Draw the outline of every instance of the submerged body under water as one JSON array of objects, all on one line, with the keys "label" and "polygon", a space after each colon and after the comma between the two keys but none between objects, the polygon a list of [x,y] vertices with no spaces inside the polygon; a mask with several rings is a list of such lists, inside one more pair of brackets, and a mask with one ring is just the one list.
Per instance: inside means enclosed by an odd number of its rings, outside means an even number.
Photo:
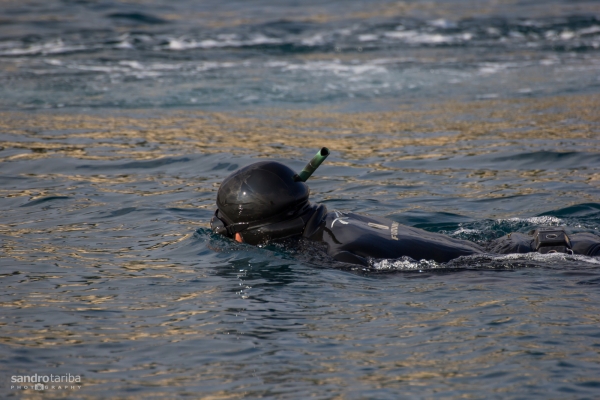
[{"label": "submerged body under water", "polygon": [[[0,392],[3,398],[305,398],[596,398],[600,392],[600,259],[568,254],[475,255],[443,263],[405,258],[369,260],[367,267],[336,263],[314,244],[247,246],[213,234],[209,227],[219,183],[232,172],[259,159],[275,159],[299,171],[319,147],[327,146],[333,153],[309,181],[311,200],[333,210],[366,214],[483,245],[506,234],[547,226],[564,228],[567,232],[600,234],[600,18],[596,1],[392,1],[272,2],[168,2],[151,2],[5,1],[0,7],[0,361]],[[11,383],[13,375],[80,375],[81,387],[44,388],[44,394]]]}]

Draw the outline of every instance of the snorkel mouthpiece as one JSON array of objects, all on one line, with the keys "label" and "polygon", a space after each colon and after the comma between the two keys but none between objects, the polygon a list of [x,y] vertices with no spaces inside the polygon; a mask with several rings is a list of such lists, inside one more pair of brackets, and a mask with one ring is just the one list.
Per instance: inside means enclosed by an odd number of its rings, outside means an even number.
[{"label": "snorkel mouthpiece", "polygon": [[326,147],[322,147],[317,153],[309,162],[299,174],[294,175],[294,181],[299,182],[297,181],[305,182],[314,172],[321,164],[327,157],[330,153]]}]

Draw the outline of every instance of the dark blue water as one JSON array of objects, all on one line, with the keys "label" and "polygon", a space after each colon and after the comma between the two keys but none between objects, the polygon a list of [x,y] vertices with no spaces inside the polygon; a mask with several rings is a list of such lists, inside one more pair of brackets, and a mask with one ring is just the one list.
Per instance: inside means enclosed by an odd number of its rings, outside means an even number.
[{"label": "dark blue water", "polygon": [[[220,181],[233,171],[258,159],[276,159],[298,170],[323,145],[333,153],[309,181],[312,200],[333,209],[386,216],[398,222],[482,244],[512,231],[525,232],[539,226],[563,226],[568,232],[600,232],[600,8],[596,1],[329,1],[226,1],[180,2],[6,1],[0,3],[0,394],[10,398],[345,398],[354,399],[441,398],[598,398],[600,390],[600,259],[574,255],[490,255],[459,259],[446,264],[409,260],[373,260],[368,268],[336,264],[312,245],[252,247],[212,235],[208,227]],[[82,387],[17,388],[12,376],[36,375],[80,375]]]}]

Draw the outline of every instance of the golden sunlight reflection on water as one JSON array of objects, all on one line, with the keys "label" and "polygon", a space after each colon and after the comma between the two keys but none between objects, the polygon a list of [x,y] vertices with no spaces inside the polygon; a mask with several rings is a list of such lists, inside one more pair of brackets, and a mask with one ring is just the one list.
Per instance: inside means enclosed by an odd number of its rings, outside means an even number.
[{"label": "golden sunlight reflection on water", "polygon": [[0,142],[4,150],[1,161],[67,156],[82,159],[114,160],[119,159],[147,160],[174,154],[210,153],[252,154],[261,157],[283,157],[298,156],[302,150],[326,146],[339,153],[349,162],[374,158],[387,161],[421,158],[437,158],[460,154],[475,155],[497,152],[503,147],[518,144],[533,148],[555,144],[559,152],[561,143],[576,143],[582,147],[597,146],[596,139],[600,129],[600,95],[575,95],[536,99],[489,100],[466,103],[450,102],[432,105],[427,110],[404,107],[395,111],[346,113],[319,109],[297,110],[270,110],[257,112],[145,111],[115,111],[111,115],[83,114],[73,115],[61,112],[19,113],[1,113],[0,129],[15,136],[15,140]]}]

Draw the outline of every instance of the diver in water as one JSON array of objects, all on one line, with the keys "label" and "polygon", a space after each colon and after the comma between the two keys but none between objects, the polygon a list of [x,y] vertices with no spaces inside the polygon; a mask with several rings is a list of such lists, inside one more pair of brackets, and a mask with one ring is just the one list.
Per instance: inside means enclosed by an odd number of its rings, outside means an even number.
[{"label": "diver in water", "polygon": [[[309,189],[305,182],[329,154],[328,148],[322,148],[299,175],[283,164],[272,161],[257,162],[235,171],[222,182],[217,195],[217,209],[211,221],[211,229],[215,232],[245,243],[256,245],[287,238],[300,237],[326,244],[328,254],[337,261],[368,266],[368,259],[395,259],[406,256],[416,260],[433,260],[437,262],[446,262],[459,257],[486,253],[485,249],[474,243],[402,225],[389,219],[335,211],[329,212],[324,205],[309,203]],[[513,233],[491,242],[487,252],[501,254],[535,252],[581,254],[589,256],[600,256],[600,237],[590,233],[566,234],[564,230],[555,228],[540,228],[527,234]]]}]

